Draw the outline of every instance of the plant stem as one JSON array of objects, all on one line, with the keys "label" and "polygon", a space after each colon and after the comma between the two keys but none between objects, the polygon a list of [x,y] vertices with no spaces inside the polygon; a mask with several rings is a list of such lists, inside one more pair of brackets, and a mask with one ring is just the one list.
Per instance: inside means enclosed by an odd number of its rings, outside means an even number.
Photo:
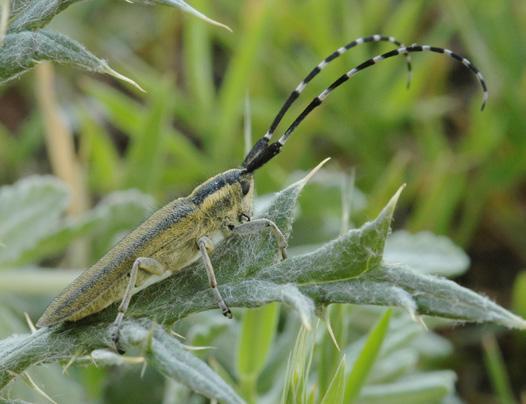
[{"label": "plant stem", "polygon": [[[70,215],[75,216],[87,210],[88,206],[88,194],[83,177],[80,163],[77,158],[72,134],[61,114],[56,97],[54,81],[54,69],[52,64],[48,62],[40,63],[35,69],[36,73],[36,91],[38,105],[44,121],[47,149],[53,173],[67,184],[71,192],[71,200],[68,211]],[[86,243],[81,240],[71,245],[68,263],[75,267],[82,267],[87,264],[88,248]]]}]

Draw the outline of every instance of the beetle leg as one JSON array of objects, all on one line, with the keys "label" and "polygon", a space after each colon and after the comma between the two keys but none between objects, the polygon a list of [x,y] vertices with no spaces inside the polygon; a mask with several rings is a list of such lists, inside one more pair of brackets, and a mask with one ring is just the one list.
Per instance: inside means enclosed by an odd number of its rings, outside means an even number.
[{"label": "beetle leg", "polygon": [[217,287],[217,282],[213,268],[209,257],[208,252],[213,250],[214,245],[211,239],[206,236],[202,236],[197,242],[198,247],[202,257],[208,276],[209,284],[213,291],[218,304],[224,316],[232,319],[232,314],[229,308],[226,304]]},{"label": "beetle leg", "polygon": [[277,225],[272,221],[268,219],[264,218],[257,218],[259,219],[254,219],[248,222],[242,223],[230,229],[232,233],[240,235],[259,232],[265,229],[270,229],[276,240],[281,253],[282,259],[287,259],[287,254],[286,249],[288,244],[286,239],[284,235]]},{"label": "beetle leg", "polygon": [[123,296],[121,303],[118,308],[118,314],[112,326],[111,337],[114,347],[118,352],[123,353],[118,347],[119,335],[121,324],[130,302],[133,290],[137,282],[138,271],[141,270],[148,272],[154,275],[162,275],[165,271],[164,266],[154,259],[146,257],[139,257],[134,262],[131,270],[129,274],[129,281]]}]

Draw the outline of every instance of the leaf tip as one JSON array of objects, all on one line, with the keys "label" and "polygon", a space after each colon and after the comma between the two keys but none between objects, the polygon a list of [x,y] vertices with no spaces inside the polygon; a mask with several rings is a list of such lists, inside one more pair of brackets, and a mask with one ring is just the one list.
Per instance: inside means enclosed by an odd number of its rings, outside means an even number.
[{"label": "leaf tip", "polygon": [[330,337],[332,341],[338,352],[341,352],[341,350],[336,337],[333,331],[332,326],[330,321],[330,317],[327,312],[325,318],[325,322],[328,334]]},{"label": "leaf tip", "polygon": [[315,167],[304,177],[298,182],[302,184],[302,185],[306,184],[330,159],[331,161],[331,157],[327,157]]},{"label": "leaf tip", "polygon": [[429,330],[429,328],[425,322],[422,316],[421,316],[417,314],[414,311],[410,313],[411,319],[422,327],[424,331],[428,332]]},{"label": "leaf tip", "polygon": [[184,11],[194,15],[195,16],[212,25],[218,26],[219,27],[225,29],[230,32],[234,31],[228,26],[222,23],[211,18],[192,7],[183,1],[179,1],[176,5],[182,9]]},{"label": "leaf tip", "polygon": [[24,316],[27,324],[32,334],[37,331],[37,330],[32,320],[27,312],[24,312]]},{"label": "leaf tip", "polygon": [[392,216],[394,212],[394,210],[398,202],[400,196],[402,192],[405,189],[406,185],[404,182],[399,188],[394,195],[393,195],[384,209],[385,214]]},{"label": "leaf tip", "polygon": [[526,330],[526,320],[520,317],[519,316],[517,322],[516,320],[516,325],[518,329],[522,330]]},{"label": "leaf tip", "polygon": [[396,204],[402,192],[405,188],[406,187],[406,183],[403,183],[396,192],[391,199],[390,203]]},{"label": "leaf tip", "polygon": [[137,88],[140,92],[146,93],[146,90],[142,88],[139,84],[130,78],[118,72],[112,68],[108,65],[106,65],[106,73]]},{"label": "leaf tip", "polygon": [[221,27],[225,29],[231,33],[235,32],[228,26],[228,25],[220,23],[216,24],[220,27]]},{"label": "leaf tip", "polygon": [[212,25],[214,25],[224,29],[231,33],[235,32],[229,27],[229,26],[218,21],[217,21],[205,16],[205,18],[201,17],[202,19]]}]

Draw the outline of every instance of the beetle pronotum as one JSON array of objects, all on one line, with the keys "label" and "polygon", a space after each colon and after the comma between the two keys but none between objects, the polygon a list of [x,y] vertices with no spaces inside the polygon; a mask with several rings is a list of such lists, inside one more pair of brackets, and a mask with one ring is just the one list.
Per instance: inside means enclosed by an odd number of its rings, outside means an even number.
[{"label": "beetle pronotum", "polygon": [[[75,321],[97,312],[115,302],[120,302],[112,333],[112,340],[117,344],[120,326],[132,295],[135,291],[178,271],[201,257],[206,268],[210,286],[224,315],[231,317],[230,309],[219,292],[213,268],[208,254],[219,238],[234,234],[240,235],[269,229],[274,235],[282,258],[286,258],[286,239],[276,224],[265,218],[251,220],[253,192],[253,173],[277,155],[301,122],[328,97],[331,92],[359,72],[384,60],[399,55],[405,55],[410,73],[411,66],[408,54],[415,52],[432,52],[444,54],[460,62],[475,74],[483,90],[482,110],[488,98],[487,86],[482,75],[469,60],[447,49],[425,45],[404,46],[393,37],[375,35],[355,40],[331,53],[306,76],[292,92],[284,103],[265,134],[254,145],[247,154],[240,168],[231,169],[217,175],[195,188],[188,197],[178,198],[157,211],[137,228],[127,235],[96,263],[84,272],[54,299],[38,321],[37,327],[49,326],[66,321]],[[369,59],[353,68],[341,76],[310,102],[285,131],[277,141],[269,143],[282,118],[307,85],[326,65],[351,48],[362,43],[384,41],[396,44],[397,48]]]}]

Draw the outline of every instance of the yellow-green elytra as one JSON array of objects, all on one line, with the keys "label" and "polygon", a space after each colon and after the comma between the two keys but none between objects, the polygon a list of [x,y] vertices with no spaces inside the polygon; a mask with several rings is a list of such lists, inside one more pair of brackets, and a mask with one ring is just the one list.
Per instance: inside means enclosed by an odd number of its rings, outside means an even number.
[{"label": "yellow-green elytra", "polygon": [[[112,338],[116,345],[118,339],[119,328],[133,293],[183,268],[199,258],[203,260],[211,287],[218,304],[225,316],[231,317],[231,312],[218,290],[214,272],[208,253],[219,238],[235,234],[240,235],[267,229],[273,233],[282,258],[286,258],[286,239],[275,223],[265,218],[251,220],[254,182],[252,174],[278,154],[291,135],[305,118],[328,97],[331,92],[359,72],[382,61],[398,55],[406,56],[409,73],[411,69],[409,54],[415,52],[431,52],[443,54],[458,61],[475,74],[483,90],[483,109],[488,97],[487,87],[483,77],[470,61],[448,49],[416,44],[406,47],[393,37],[377,35],[359,38],[334,51],[315,67],[309,73],[290,94],[264,135],[256,142],[243,161],[240,168],[229,170],[215,176],[199,186],[188,196],[174,200],[156,212],[138,227],[126,236],[95,264],[84,272],[58,296],[51,303],[37,323],[38,327],[49,326],[66,321],[75,321],[100,311],[114,302],[120,302],[117,318],[114,323]],[[274,133],[285,114],[311,80],[333,60],[358,44],[385,41],[395,44],[397,48],[369,59],[353,68],[341,76],[309,103],[277,141],[270,143]]]},{"label": "yellow-green elytra", "polygon": [[[251,216],[253,180],[251,174],[238,169],[233,169],[220,174],[197,187],[188,197],[178,198],[157,211],[137,228],[127,235],[94,265],[83,273],[58,296],[52,302],[36,324],[39,327],[52,325],[66,320],[75,321],[97,312],[122,298],[129,280],[130,271],[135,260],[140,257],[149,257],[154,259],[167,269],[166,273],[175,272],[199,258],[197,240],[204,235],[215,235],[220,231],[229,232],[229,226],[241,224],[242,218]],[[140,287],[155,275],[145,271],[139,271],[135,286]],[[162,273],[158,277],[162,279]]]}]

